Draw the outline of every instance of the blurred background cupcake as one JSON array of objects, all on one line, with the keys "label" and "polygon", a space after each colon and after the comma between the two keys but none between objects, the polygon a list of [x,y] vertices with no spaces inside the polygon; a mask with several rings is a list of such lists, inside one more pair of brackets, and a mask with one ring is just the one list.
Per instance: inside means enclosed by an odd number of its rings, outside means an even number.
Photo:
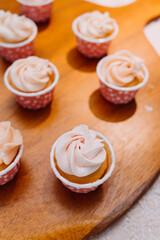
[{"label": "blurred background cupcake", "polygon": [[53,64],[48,60],[33,56],[27,58],[18,60],[13,63],[7,70],[4,76],[4,81],[6,86],[15,96],[19,104],[25,108],[33,109],[37,109],[42,108],[49,104],[52,101],[54,89],[58,82],[59,75],[58,71],[54,64]]},{"label": "blurred background cupcake", "polygon": [[149,73],[147,68],[144,63],[144,60],[134,55],[130,52],[126,50],[121,50],[111,55],[107,56],[100,60],[97,66],[97,74],[99,78],[100,82],[100,90],[103,97],[107,100],[113,103],[117,104],[121,104],[130,102],[134,98],[137,91],[144,86],[147,82],[149,77]]},{"label": "blurred background cupcake", "polygon": [[20,163],[20,159],[23,151],[23,139],[21,134],[18,130],[11,127],[11,123],[8,121],[4,122],[0,122],[0,185],[2,185],[6,183],[12,179],[18,171]]},{"label": "blurred background cupcake", "polygon": [[84,14],[81,15],[74,20],[72,25],[72,29],[76,37],[78,50],[84,55],[91,58],[99,58],[105,55],[106,55],[108,47],[111,41],[115,38],[118,33],[119,29],[117,24],[115,20],[110,17],[108,12],[102,13],[98,11],[94,11],[92,12],[88,12]]},{"label": "blurred background cupcake", "polygon": [[46,21],[51,17],[53,4],[54,0],[17,0],[20,4],[20,6],[22,14],[26,15],[27,17],[32,19],[33,21],[38,22],[42,22]]},{"label": "blurred background cupcake", "polygon": [[20,58],[28,57],[29,56],[33,54],[34,50],[34,40],[37,34],[37,27],[35,23],[31,20],[27,18],[24,16],[19,16],[8,11],[6,12],[2,10],[0,10],[0,53],[6,60],[10,61],[14,61]]},{"label": "blurred background cupcake", "polygon": [[110,177],[115,165],[115,158],[112,146],[106,138],[101,134],[93,130],[88,129],[88,126],[84,125],[81,125],[76,127],[72,130],[66,133],[59,137],[52,147],[50,158],[52,168],[55,174],[61,181],[66,187],[75,192],[82,193],[86,193],[95,190],[98,186],[106,181]]}]

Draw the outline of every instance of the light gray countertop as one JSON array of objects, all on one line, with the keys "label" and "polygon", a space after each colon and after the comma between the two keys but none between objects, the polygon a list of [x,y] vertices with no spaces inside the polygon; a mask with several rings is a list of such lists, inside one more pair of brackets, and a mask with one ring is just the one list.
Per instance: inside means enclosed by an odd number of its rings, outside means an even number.
[{"label": "light gray countertop", "polygon": [[137,203],[133,205],[129,211],[110,227],[108,228],[104,231],[92,238],[92,240],[160,240],[160,175],[153,185],[148,191]]}]

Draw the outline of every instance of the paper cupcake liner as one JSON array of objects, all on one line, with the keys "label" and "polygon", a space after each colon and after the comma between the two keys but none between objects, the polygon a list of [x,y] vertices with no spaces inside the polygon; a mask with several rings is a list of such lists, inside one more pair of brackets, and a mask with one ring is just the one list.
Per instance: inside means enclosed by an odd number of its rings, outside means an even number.
[{"label": "paper cupcake liner", "polygon": [[19,43],[12,43],[14,44],[8,43],[4,43],[0,42],[0,55],[5,59],[10,62],[12,62],[16,60],[21,58],[25,58],[33,54],[34,50],[34,40],[37,34],[37,27],[35,23],[32,20],[28,19],[32,24],[33,26],[33,32],[31,36],[31,37],[24,41]]},{"label": "paper cupcake liner", "polygon": [[103,97],[108,101],[115,104],[122,104],[127,103],[134,99],[135,95],[138,90],[132,91],[127,91],[127,88],[126,91],[117,90],[113,89],[112,88],[107,86],[102,82],[100,80],[100,91]]},{"label": "paper cupcake liner", "polygon": [[57,69],[54,64],[53,65],[50,61],[50,66],[51,66],[54,72],[55,76],[53,83],[47,88],[41,91],[34,93],[24,93],[17,90],[13,88],[10,84],[8,80],[8,74],[12,66],[9,67],[5,73],[4,78],[4,82],[7,88],[12,92],[13,92],[17,101],[23,108],[32,109],[34,110],[46,107],[52,100],[53,98],[53,93],[56,85],[57,85],[59,78],[59,74]]},{"label": "paper cupcake liner", "polygon": [[99,137],[102,138],[107,145],[109,149],[111,157],[111,163],[109,168],[106,174],[100,179],[92,183],[83,184],[79,184],[68,181],[68,180],[61,176],[57,169],[55,165],[54,158],[54,153],[57,140],[54,144],[53,144],[50,155],[50,159],[51,167],[53,171],[56,176],[62,183],[65,187],[74,192],[79,193],[87,193],[93,191],[99,186],[105,182],[111,175],[115,167],[115,156],[113,148],[111,144],[106,137],[105,137],[101,134],[97,132],[96,132]]},{"label": "paper cupcake liner", "polygon": [[79,189],[75,187],[68,185],[63,182],[61,183],[67,188],[73,192],[80,193],[86,193],[96,190],[98,186],[97,187],[87,188],[79,188]]},{"label": "paper cupcake liner", "polygon": [[16,157],[15,159],[5,170],[1,171],[0,172],[0,185],[3,185],[12,180],[18,171],[20,166],[20,160],[23,150],[23,145],[21,145],[19,152]]},{"label": "paper cupcake liner", "polygon": [[46,107],[52,100],[53,99],[53,95],[54,89],[53,89],[48,92],[44,94],[33,97],[20,96],[15,94],[16,99],[17,101],[23,108],[32,109],[34,110]]},{"label": "paper cupcake liner", "polygon": [[27,3],[22,0],[17,0],[20,4],[21,12],[29,18],[36,22],[43,22],[47,20],[51,17],[52,11],[53,1],[55,0],[49,0],[45,2],[39,3],[29,3],[29,0]]},{"label": "paper cupcake liner", "polygon": [[98,58],[102,57],[107,54],[106,53],[108,49],[109,45],[111,41],[106,42],[102,43],[94,43],[84,40],[81,38],[77,36],[76,35],[77,44],[77,48],[79,52],[83,54],[83,55],[88,57],[91,58]]},{"label": "paper cupcake liner", "polygon": [[21,47],[10,48],[0,47],[0,53],[4,59],[5,59],[10,62],[12,62],[18,59],[27,57],[33,54],[34,50],[34,41],[31,41],[31,42]]},{"label": "paper cupcake liner", "polygon": [[100,91],[103,97],[108,101],[115,104],[124,104],[128,103],[132,100],[133,100],[138,90],[144,86],[147,82],[149,77],[149,73],[147,68],[143,63],[143,68],[145,73],[145,77],[143,81],[139,84],[135,86],[131,87],[121,87],[113,86],[106,81],[101,74],[101,72],[100,70],[104,60],[110,56],[107,56],[100,60],[98,64],[97,63],[97,67],[96,71],[99,78],[100,84]]},{"label": "paper cupcake liner", "polygon": [[116,37],[119,31],[118,25],[117,24],[115,20],[114,21],[114,31],[109,37],[100,39],[92,39],[84,36],[78,31],[77,26],[78,22],[83,18],[85,14],[83,14],[75,19],[72,24],[72,29],[76,37],[77,44],[77,48],[79,51],[80,52],[87,57],[92,58],[98,58],[103,57],[107,53],[110,42]]}]

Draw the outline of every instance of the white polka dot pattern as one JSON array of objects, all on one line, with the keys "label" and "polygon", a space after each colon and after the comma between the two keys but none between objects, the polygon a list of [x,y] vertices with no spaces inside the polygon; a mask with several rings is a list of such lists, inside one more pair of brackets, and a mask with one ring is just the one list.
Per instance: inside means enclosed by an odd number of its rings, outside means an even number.
[{"label": "white polka dot pattern", "polygon": [[95,187],[87,188],[83,188],[79,189],[65,184],[62,182],[63,185],[70,190],[77,193],[87,193],[93,191],[97,188],[97,186]]},{"label": "white polka dot pattern", "polygon": [[4,185],[5,184],[14,178],[14,177],[18,171],[20,166],[20,160],[12,169],[3,175],[0,175],[0,185]]},{"label": "white polka dot pattern", "polygon": [[100,81],[100,91],[103,97],[110,102],[114,103],[115,104],[122,104],[130,102],[133,98],[134,100],[135,95],[138,90],[131,91],[127,91],[127,89],[126,87],[126,91],[122,91],[114,89],[110,87],[109,87]]},{"label": "white polka dot pattern", "polygon": [[54,89],[53,89],[48,92],[44,94],[32,97],[15,95],[17,102],[23,107],[29,109],[38,109],[43,108],[49,104],[52,100],[53,99],[53,95]]},{"label": "white polka dot pattern", "polygon": [[29,18],[36,22],[41,22],[45,21],[51,17],[52,8],[53,2],[50,3],[45,5],[37,6],[30,6],[22,4],[20,4],[22,14],[26,15]]},{"label": "white polka dot pattern", "polygon": [[0,47],[0,55],[8,61],[12,62],[16,60],[21,58],[25,58],[33,54],[34,50],[34,41],[32,41],[27,44],[23,46],[19,47],[11,48],[4,47]]},{"label": "white polka dot pattern", "polygon": [[77,43],[77,47],[80,52],[84,55],[90,58],[99,58],[105,55],[106,55],[108,47],[110,43],[110,41],[102,43],[99,43],[89,42],[82,39],[77,36],[76,37]]}]

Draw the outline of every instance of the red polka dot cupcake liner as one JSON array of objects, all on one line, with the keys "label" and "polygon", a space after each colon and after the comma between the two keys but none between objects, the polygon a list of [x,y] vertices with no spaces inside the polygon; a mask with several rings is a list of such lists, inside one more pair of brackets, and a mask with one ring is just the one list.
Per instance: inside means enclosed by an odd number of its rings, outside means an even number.
[{"label": "red polka dot cupcake liner", "polygon": [[103,57],[107,53],[109,45],[111,42],[117,35],[119,31],[118,25],[117,24],[115,20],[114,25],[114,32],[109,37],[101,39],[92,39],[85,36],[81,34],[78,30],[77,25],[78,27],[78,23],[83,17],[83,15],[81,15],[74,20],[72,24],[72,29],[76,37],[77,44],[77,48],[81,54],[82,53],[85,56],[91,58],[98,58]]},{"label": "red polka dot cupcake liner", "polygon": [[97,58],[104,57],[102,56],[106,55],[106,53],[108,49],[110,42],[110,41],[102,43],[97,43],[89,42],[77,36],[76,35],[77,44],[77,48],[79,51],[80,52],[85,56],[89,57],[90,58]]},{"label": "red polka dot cupcake liner", "polygon": [[15,97],[17,101],[23,108],[32,109],[34,110],[46,107],[52,100],[53,99],[53,95],[54,89],[53,89],[48,92],[44,94],[33,97],[29,97],[23,96],[15,95]]},{"label": "red polka dot cupcake liner", "polygon": [[52,12],[52,8],[54,0],[49,0],[43,1],[40,3],[34,3],[29,1],[17,0],[20,4],[21,12],[29,18],[36,22],[43,22],[47,20],[51,17]]},{"label": "red polka dot cupcake liner", "polygon": [[46,107],[52,100],[53,98],[53,93],[56,85],[57,85],[59,78],[59,73],[55,65],[50,62],[50,66],[51,66],[54,72],[55,76],[53,83],[47,88],[41,91],[34,93],[27,93],[21,92],[13,88],[10,84],[8,78],[8,74],[12,66],[9,67],[6,72],[4,76],[4,82],[7,88],[14,94],[17,101],[23,108],[32,109],[34,110]]},{"label": "red polka dot cupcake liner", "polygon": [[12,62],[19,59],[28,57],[34,53],[34,40],[37,34],[37,27],[35,23],[32,20],[28,19],[32,24],[33,26],[33,32],[31,36],[26,40],[22,42],[18,43],[4,43],[0,42],[0,55],[6,60],[10,62]]},{"label": "red polka dot cupcake liner", "polygon": [[110,152],[111,160],[111,162],[108,170],[104,176],[100,179],[92,183],[82,184],[74,183],[69,181],[63,177],[61,175],[58,171],[55,164],[54,160],[54,156],[56,143],[57,141],[53,144],[50,155],[50,159],[51,167],[55,175],[62,183],[65,187],[74,192],[79,193],[87,193],[93,191],[106,181],[111,175],[115,167],[115,156],[113,148],[111,144],[108,139],[101,134],[97,132],[97,136],[98,136],[104,140],[104,141],[107,145]]},{"label": "red polka dot cupcake liner", "polygon": [[80,193],[87,193],[93,191],[97,189],[97,185],[96,187],[84,188],[79,188],[68,185],[63,182],[61,183],[67,188],[73,192]]},{"label": "red polka dot cupcake liner", "polygon": [[97,65],[97,69],[96,69],[98,77],[99,77],[100,85],[100,91],[102,96],[108,101],[115,104],[124,104],[128,103],[133,100],[138,90],[142,88],[147,82],[149,77],[149,73],[147,68],[143,63],[143,68],[145,73],[145,77],[143,81],[139,84],[135,86],[131,87],[120,87],[114,86],[108,83],[101,74],[101,67],[103,63],[103,62],[108,56],[100,60],[98,64]]},{"label": "red polka dot cupcake liner", "polygon": [[19,169],[20,165],[20,160],[23,150],[23,145],[21,145],[20,149],[14,161],[4,170],[0,171],[0,185],[3,185],[12,180],[15,176]]},{"label": "red polka dot cupcake liner", "polygon": [[131,91],[122,91],[116,90],[112,88],[107,86],[102,82],[100,80],[100,91],[102,95],[106,100],[115,104],[121,104],[130,102],[134,98],[136,93],[139,90]]}]

